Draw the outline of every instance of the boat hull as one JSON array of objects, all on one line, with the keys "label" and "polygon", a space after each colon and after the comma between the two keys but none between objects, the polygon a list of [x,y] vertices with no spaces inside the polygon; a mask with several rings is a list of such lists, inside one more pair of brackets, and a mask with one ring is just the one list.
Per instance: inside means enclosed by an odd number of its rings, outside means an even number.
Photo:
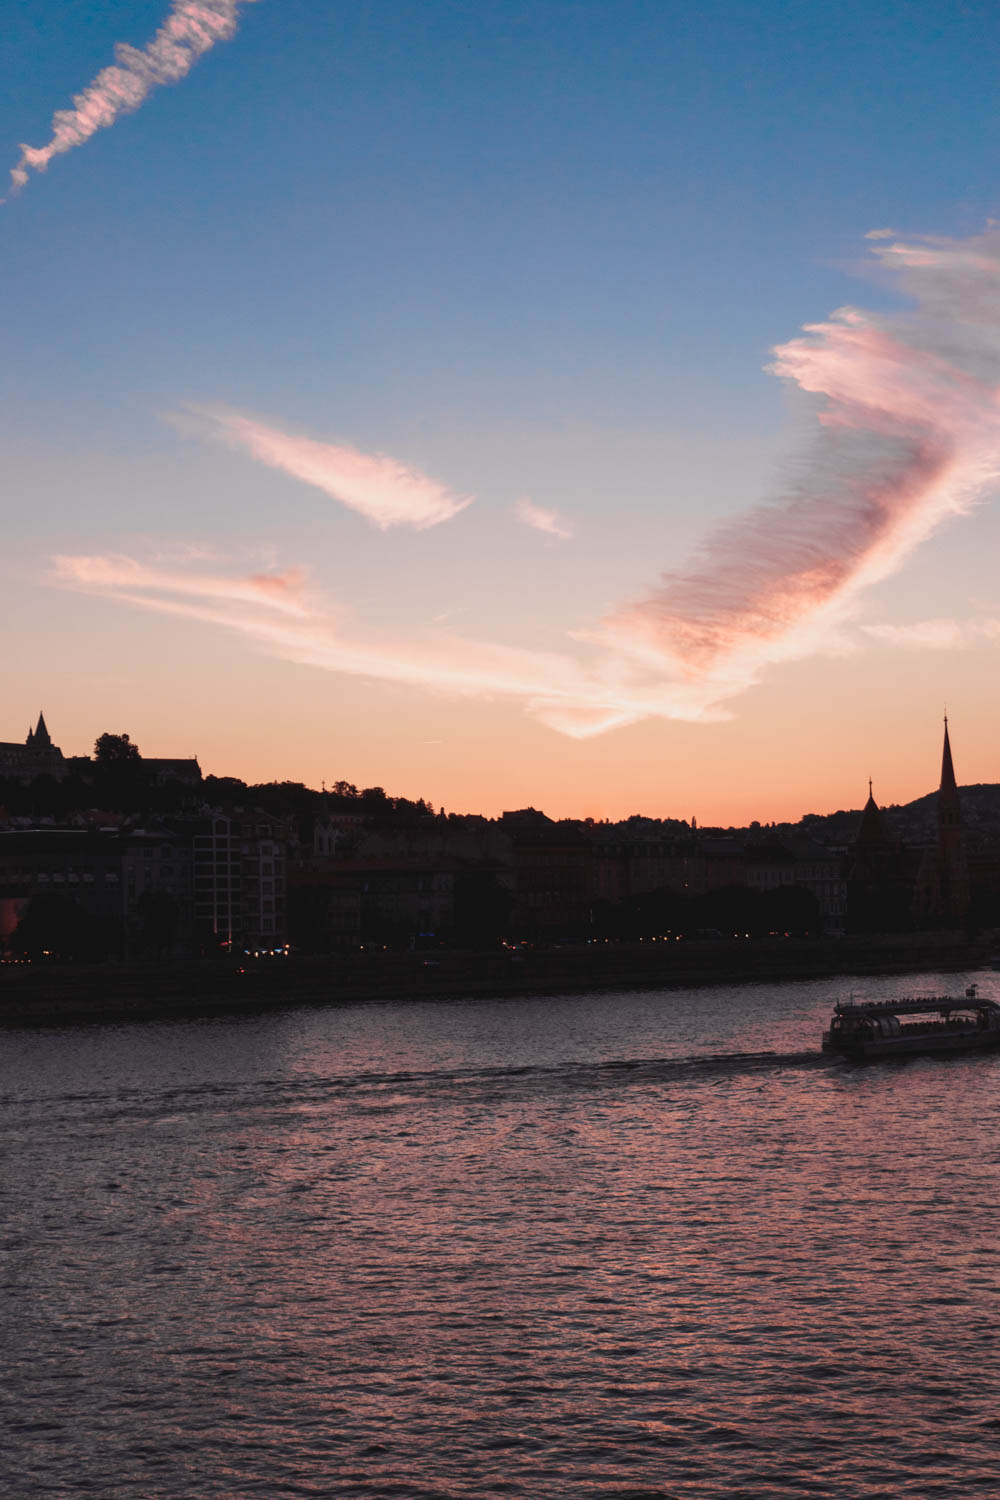
[{"label": "boat hull", "polygon": [[855,1060],[869,1060],[927,1055],[945,1055],[974,1052],[988,1052],[1000,1050],[1000,1034],[973,1032],[964,1034],[960,1033],[862,1039],[857,1037],[831,1040],[825,1035],[821,1046],[824,1052],[831,1055],[839,1055]]}]

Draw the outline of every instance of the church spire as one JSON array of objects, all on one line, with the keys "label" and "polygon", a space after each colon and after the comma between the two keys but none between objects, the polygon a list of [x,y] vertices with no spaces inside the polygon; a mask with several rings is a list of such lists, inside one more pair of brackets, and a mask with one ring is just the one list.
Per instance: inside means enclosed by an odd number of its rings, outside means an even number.
[{"label": "church spire", "polygon": [[51,746],[51,739],[44,718],[43,712],[40,712],[37,725],[32,738],[35,748],[39,747],[48,748]]},{"label": "church spire", "polygon": [[869,777],[869,798],[863,810],[861,822],[856,837],[856,843],[873,844],[885,844],[887,840],[887,835],[881,812],[873,796],[872,782]]},{"label": "church spire", "polygon": [[953,765],[948,729],[948,719],[946,713],[944,719],[944,733],[941,780],[941,790],[950,789],[957,789]]},{"label": "church spire", "polygon": [[938,799],[938,819],[939,827],[960,827],[960,809],[958,789],[954,770],[949,736],[947,715],[945,715],[941,778]]}]

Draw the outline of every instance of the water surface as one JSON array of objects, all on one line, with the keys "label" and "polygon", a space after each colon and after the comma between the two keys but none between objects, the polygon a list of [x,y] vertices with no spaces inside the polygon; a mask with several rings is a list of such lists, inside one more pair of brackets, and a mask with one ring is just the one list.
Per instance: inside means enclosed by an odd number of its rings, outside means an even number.
[{"label": "water surface", "polygon": [[[490,1002],[425,1002],[167,1023],[6,1034],[0,1074],[5,1144],[0,1179],[5,1376],[0,1490],[7,1495],[152,1500],[209,1496],[666,1496],[995,1497],[998,1487],[997,1320],[1000,1059],[964,1057],[859,1067],[818,1057],[819,1032],[846,980],[802,984]],[[962,991],[971,975],[863,982],[867,995]]]}]

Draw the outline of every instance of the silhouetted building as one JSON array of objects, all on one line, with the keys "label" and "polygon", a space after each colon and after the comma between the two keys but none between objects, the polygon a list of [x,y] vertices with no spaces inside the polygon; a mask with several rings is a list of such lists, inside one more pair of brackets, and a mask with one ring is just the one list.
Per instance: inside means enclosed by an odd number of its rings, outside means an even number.
[{"label": "silhouetted building", "polygon": [[31,902],[56,896],[78,908],[90,925],[104,924],[107,951],[128,953],[178,951],[190,944],[191,888],[190,850],[173,833],[161,828],[120,831],[71,827],[38,827],[0,832],[0,941],[8,940]]},{"label": "silhouetted building", "polygon": [[192,832],[195,936],[199,947],[210,949],[271,948],[282,946],[287,938],[286,889],[287,856],[290,831],[285,821],[258,810],[245,812],[215,813],[196,824]]},{"label": "silhouetted building", "polygon": [[[39,776],[46,775],[60,781],[71,775],[78,775],[87,780],[93,777],[96,762],[87,756],[65,756],[60,748],[53,743],[45,721],[41,712],[35,729],[29,731],[25,742],[0,742],[0,776],[27,783]],[[142,770],[153,785],[175,780],[194,786],[202,781],[202,773],[197,758],[173,758],[141,757]]]},{"label": "silhouetted building", "polygon": [[488,944],[505,934],[512,898],[513,876],[510,834],[488,820],[479,818],[441,819],[433,817],[395,827],[388,826],[336,828],[331,820],[316,821],[311,846],[301,845],[289,869],[290,937],[293,945],[316,951],[356,948],[360,944],[398,948],[433,947],[446,940],[462,946]]},{"label": "silhouetted building", "polygon": [[869,794],[853,846],[849,850],[847,866],[847,909],[849,930],[856,932],[902,931],[911,925],[912,884],[907,875],[905,860],[899,841],[890,832],[875,799],[869,781]]},{"label": "silhouetted building", "polygon": [[202,781],[202,772],[197,758],[178,758],[146,757],[142,756],[141,761],[142,768],[154,783],[159,784],[174,780],[190,785],[196,785]]},{"label": "silhouetted building", "polygon": [[[784,840],[748,845],[746,852],[746,884],[763,895],[780,891],[798,891],[814,903],[816,917],[814,930],[835,936],[844,934],[847,914],[847,889],[840,856],[809,838],[792,836]],[[776,903],[776,914],[780,915],[781,907]]]},{"label": "silhouetted building", "polygon": [[[515,904],[513,914],[513,928],[533,938],[564,938],[585,936],[590,929],[594,884],[594,854],[591,840],[574,826],[551,824],[546,827],[525,822],[512,830]],[[509,815],[504,813],[504,828],[510,828]]]},{"label": "silhouetted building", "polygon": [[963,840],[960,799],[954,771],[947,720],[945,716],[941,777],[937,803],[937,839],[935,848],[925,851],[918,874],[915,895],[915,909],[918,920],[926,925],[957,926],[965,921],[970,908],[970,886],[969,867]]},{"label": "silhouetted building", "polygon": [[0,775],[21,781],[29,781],[40,775],[50,775],[60,780],[71,772],[72,762],[67,760],[60,749],[53,744],[42,713],[40,713],[36,729],[30,730],[24,743],[0,742]]}]

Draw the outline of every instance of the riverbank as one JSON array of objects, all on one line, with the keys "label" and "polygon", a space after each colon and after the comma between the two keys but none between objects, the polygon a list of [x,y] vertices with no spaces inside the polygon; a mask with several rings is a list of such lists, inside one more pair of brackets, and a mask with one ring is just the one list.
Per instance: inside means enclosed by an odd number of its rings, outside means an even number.
[{"label": "riverbank", "polygon": [[111,963],[100,965],[12,964],[0,967],[0,1027],[108,1023],[267,1011],[290,1006],[348,1004],[442,998],[492,998],[826,978],[987,968],[996,945],[994,935],[971,942],[962,934],[932,933],[829,940],[787,939],[591,945],[482,952],[371,953],[247,961],[242,964],[211,960],[170,963]]}]

